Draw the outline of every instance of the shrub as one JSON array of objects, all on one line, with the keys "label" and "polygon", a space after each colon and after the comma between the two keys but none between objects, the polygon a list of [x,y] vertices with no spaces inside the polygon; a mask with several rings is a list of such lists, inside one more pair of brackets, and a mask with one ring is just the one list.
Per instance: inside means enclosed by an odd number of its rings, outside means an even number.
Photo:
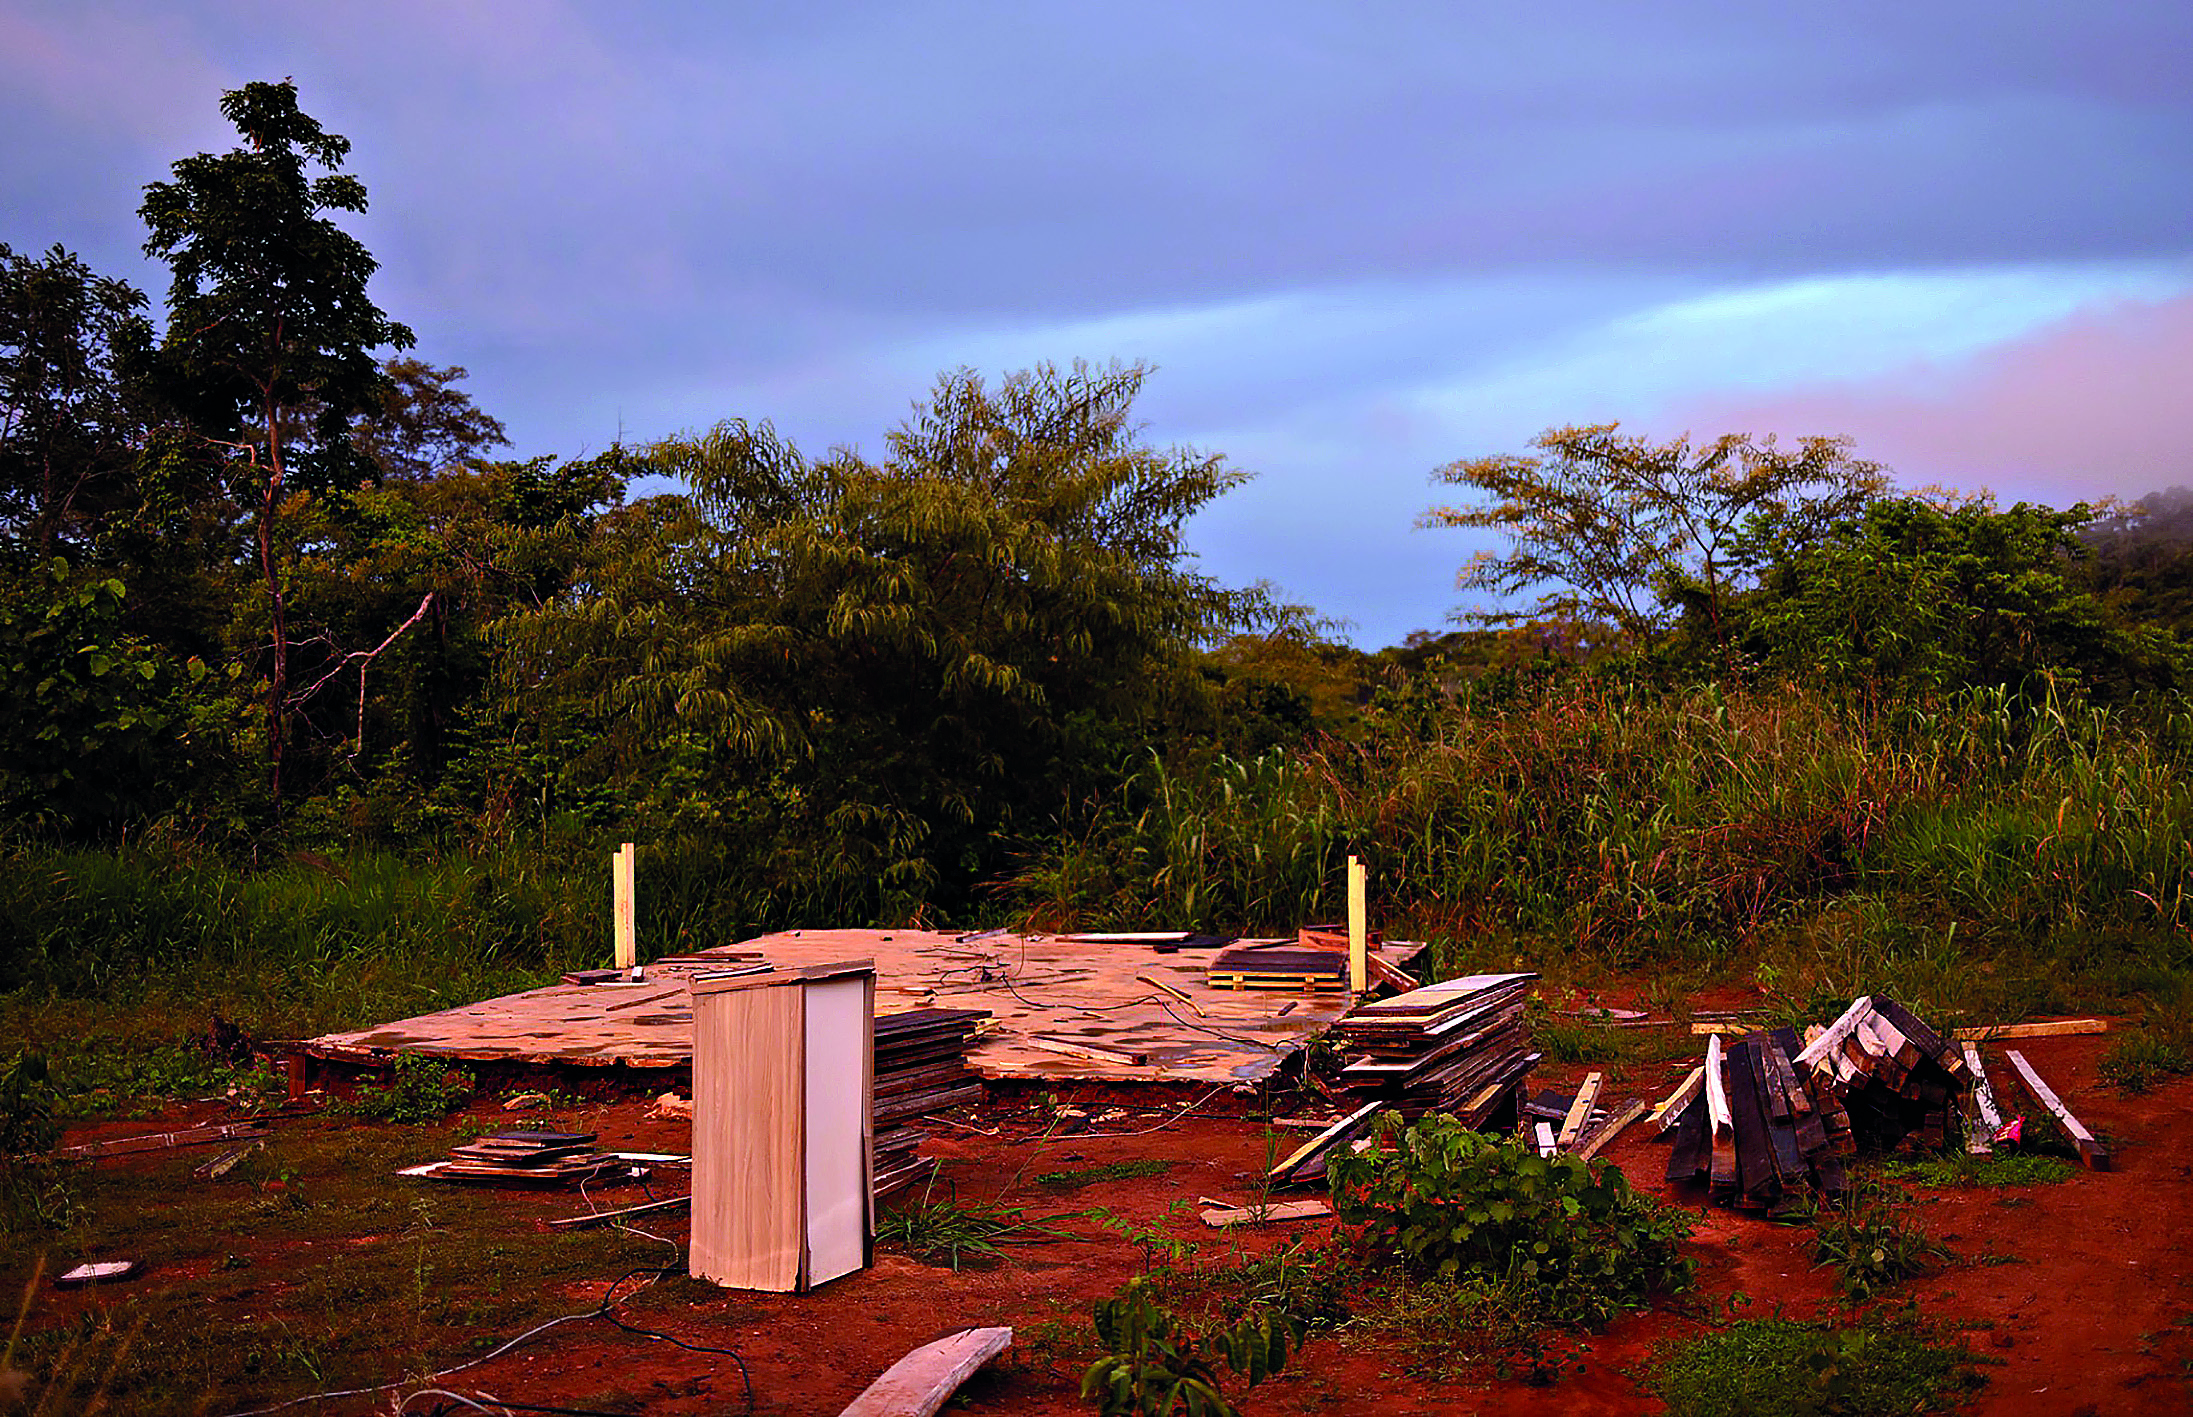
[{"label": "shrub", "polygon": [[1908,1219],[1906,1198],[1890,1188],[1866,1185],[1854,1187],[1840,1206],[1814,1208],[1807,1217],[1815,1228],[1814,1263],[1837,1271],[1839,1289],[1848,1301],[1859,1304],[1906,1278],[1928,1272],[1936,1263],[1950,1258],[1950,1251]]},{"label": "shrub", "polygon": [[[1336,1213],[1372,1247],[1400,1253],[1414,1269],[1441,1279],[1520,1283],[1536,1291],[1547,1316],[1556,1322],[1595,1325],[1642,1304],[1653,1291],[1681,1291],[1690,1281],[1694,1264],[1679,1251],[1691,1228],[1686,1216],[1632,1190],[1622,1172],[1608,1163],[1541,1157],[1521,1139],[1488,1137],[1436,1113],[1404,1129],[1389,1114],[1366,1151],[1336,1156],[1329,1174]],[[1399,1131],[1397,1150],[1384,1149]]]},{"label": "shrub", "polygon": [[345,1110],[364,1119],[413,1125],[439,1120],[474,1089],[472,1081],[465,1072],[419,1054],[398,1055],[390,1077],[383,1085],[362,1087]]}]

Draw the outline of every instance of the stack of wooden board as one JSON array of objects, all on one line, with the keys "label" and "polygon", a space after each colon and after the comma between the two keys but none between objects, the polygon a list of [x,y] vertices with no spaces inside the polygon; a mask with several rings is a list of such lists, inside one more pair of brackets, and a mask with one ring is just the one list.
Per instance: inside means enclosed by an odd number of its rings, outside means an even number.
[{"label": "stack of wooden board", "polygon": [[1470,976],[1438,983],[1361,1006],[1334,1024],[1327,1037],[1349,1055],[1338,1081],[1366,1101],[1380,1100],[1412,1119],[1433,1111],[1448,1112],[1472,1127],[1515,1121],[1520,1087],[1541,1055],[1531,1051],[1522,1015],[1534,972]]},{"label": "stack of wooden board", "polygon": [[1874,995],[1856,1000],[1837,1021],[1802,1043],[1793,1029],[1758,1031],[1726,1046],[1718,1035],[1710,1040],[1697,1092],[1662,1125],[1675,1139],[1667,1176],[1673,1182],[1704,1178],[1714,1200],[1747,1207],[1778,1207],[1808,1188],[1833,1197],[1845,1189],[1844,1157],[1860,1151],[1887,1152],[1911,1135],[1936,1148],[1955,1135],[1969,1072],[1962,1058],[1928,1026],[1890,999]]},{"label": "stack of wooden board", "polygon": [[588,1132],[518,1131],[485,1136],[450,1148],[451,1161],[434,1172],[436,1179],[553,1185],[589,1178],[620,1165],[617,1157],[593,1151],[596,1134]]},{"label": "stack of wooden board", "polygon": [[1345,952],[1293,942],[1274,943],[1240,943],[1218,951],[1208,967],[1207,982],[1213,988],[1231,989],[1342,990],[1348,986],[1348,960]]},{"label": "stack of wooden board", "polygon": [[924,1179],[937,1163],[917,1153],[925,1134],[909,1123],[925,1115],[984,1098],[982,1083],[967,1065],[966,1054],[978,1027],[992,1015],[984,1010],[921,1009],[878,1016],[874,1022],[874,1197],[880,1199]]},{"label": "stack of wooden board", "polygon": [[1888,1151],[1913,1134],[1924,1147],[1938,1149],[1961,1134],[1962,1099],[1970,1086],[1970,1071],[1958,1050],[1893,1000],[1876,995],[1857,999],[1843,1015],[1807,1043],[1795,1062],[1811,1069],[1816,1077],[1830,1080],[1848,1115],[1848,1125],[1857,1149]]},{"label": "stack of wooden board", "polygon": [[1672,1183],[1704,1178],[1713,1200],[1741,1206],[1775,1208],[1794,1200],[1807,1188],[1832,1196],[1846,1189],[1842,1157],[1850,1150],[1849,1132],[1833,1087],[1792,1062],[1800,1043],[1793,1029],[1757,1032],[1726,1046],[1718,1035],[1709,1040],[1701,1084],[1669,1128],[1675,1140],[1667,1174]]}]

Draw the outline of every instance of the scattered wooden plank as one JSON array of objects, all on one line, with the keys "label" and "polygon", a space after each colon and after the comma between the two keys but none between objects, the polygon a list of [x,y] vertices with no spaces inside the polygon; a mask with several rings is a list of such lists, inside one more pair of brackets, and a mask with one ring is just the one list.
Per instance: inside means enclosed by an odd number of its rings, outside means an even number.
[{"label": "scattered wooden plank", "polygon": [[1389,1104],[1380,1099],[1368,1103],[1330,1125],[1272,1168],[1266,1177],[1270,1182],[1279,1183],[1288,1181],[1331,1148],[1351,1139]]},{"label": "scattered wooden plank", "polygon": [[2024,1084],[2035,1100],[2050,1112],[2076,1143],[2083,1163],[2096,1170],[2109,1170],[2109,1157],[2106,1149],[2060,1100],[2054,1092],[2017,1050],[2005,1050],[2006,1056],[2018,1072]]},{"label": "scattered wooden plank", "polygon": [[1275,1202],[1252,1206],[1237,1206],[1221,1202],[1208,1204],[1199,1214],[1203,1223],[1214,1228],[1222,1228],[1312,1218],[1332,1214],[1330,1208],[1324,1201],[1313,1199]]},{"label": "scattered wooden plank", "polygon": [[1557,1149],[1567,1151],[1581,1134],[1594,1105],[1603,1082],[1603,1074],[1594,1070],[1587,1075],[1569,1109],[1556,1139]]},{"label": "scattered wooden plank", "polygon": [[1556,1135],[1550,1122],[1541,1120],[1533,1123],[1533,1138],[1536,1151],[1542,1157],[1550,1158],[1557,1154]]},{"label": "scattered wooden plank", "polygon": [[1136,981],[1149,984],[1184,1004],[1199,1017],[1204,1017],[1204,1011],[1192,998],[1182,991],[1147,974],[1136,974]]},{"label": "scattered wooden plank", "polygon": [[1596,1129],[1574,1152],[1578,1159],[1589,1161],[1608,1145],[1623,1131],[1649,1110],[1650,1104],[1641,1098],[1631,1102]]},{"label": "scattered wooden plank", "polygon": [[1692,1068],[1675,1090],[1653,1107],[1648,1119],[1664,1134],[1675,1126],[1692,1098],[1696,1097],[1703,1085],[1705,1068],[1701,1065]]},{"label": "scattered wooden plank", "polygon": [[2009,1039],[2101,1034],[2109,1031],[2110,1024],[2106,1019],[2088,1017],[1969,1027],[1954,1030],[1953,1037],[1958,1042],[1973,1042]]},{"label": "scattered wooden plank", "polygon": [[1870,997],[1860,996],[1832,1023],[1816,1034],[1808,1027],[1806,1045],[1793,1062],[1819,1071],[1826,1067],[1830,1055],[1838,1053],[1844,1041],[1872,1011]]},{"label": "scattered wooden plank", "polygon": [[969,1377],[1012,1344],[1013,1330],[1007,1327],[965,1329],[916,1349],[897,1361],[844,1409],[840,1417],[933,1417]]},{"label": "scattered wooden plank", "polygon": [[655,1201],[618,1209],[550,1220],[548,1224],[552,1229],[563,1230],[591,1229],[613,1224],[629,1217],[690,1207],[691,1199],[689,1195]]},{"label": "scattered wooden plank", "polygon": [[141,1261],[135,1259],[90,1262],[79,1265],[55,1277],[56,1287],[69,1288],[116,1282],[133,1277],[142,1269]]}]

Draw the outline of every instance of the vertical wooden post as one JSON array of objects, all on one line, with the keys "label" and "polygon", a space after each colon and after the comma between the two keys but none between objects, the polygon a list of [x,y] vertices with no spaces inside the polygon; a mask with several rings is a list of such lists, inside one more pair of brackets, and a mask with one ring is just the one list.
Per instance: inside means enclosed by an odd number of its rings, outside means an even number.
[{"label": "vertical wooden post", "polygon": [[1348,859],[1348,913],[1350,988],[1356,995],[1367,993],[1368,987],[1367,948],[1367,868],[1352,854]]},{"label": "vertical wooden post", "polygon": [[636,969],[636,893],[635,850],[632,843],[627,842],[612,856],[614,967],[625,970]]}]

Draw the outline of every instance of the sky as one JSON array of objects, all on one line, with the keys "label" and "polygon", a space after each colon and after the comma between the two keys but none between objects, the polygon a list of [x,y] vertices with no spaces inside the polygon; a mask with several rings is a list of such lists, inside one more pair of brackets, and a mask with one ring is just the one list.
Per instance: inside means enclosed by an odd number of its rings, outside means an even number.
[{"label": "sky", "polygon": [[381,262],[372,294],[509,427],[516,455],[576,456],[739,418],[767,419],[809,452],[845,445],[873,454],[942,371],[1120,359],[1156,366],[1138,406],[1151,441],[1221,453],[1255,479],[1196,517],[1188,536],[1203,570],[1234,585],[1266,580],[1370,648],[1449,623],[1471,533],[1417,527],[1452,460],[1521,451],[1548,426],[1611,421],[1646,437],[1841,434],[1900,479],[2056,504],[2193,482],[2193,15],[2185,0],[1969,3],[1296,3],[569,3],[0,0],[0,240],[25,253],[61,244],[160,299],[167,273],[142,257],[141,191],[180,157],[234,146],[218,97],[248,81],[294,78],[305,111],[348,139],[372,209],[348,223]]}]

